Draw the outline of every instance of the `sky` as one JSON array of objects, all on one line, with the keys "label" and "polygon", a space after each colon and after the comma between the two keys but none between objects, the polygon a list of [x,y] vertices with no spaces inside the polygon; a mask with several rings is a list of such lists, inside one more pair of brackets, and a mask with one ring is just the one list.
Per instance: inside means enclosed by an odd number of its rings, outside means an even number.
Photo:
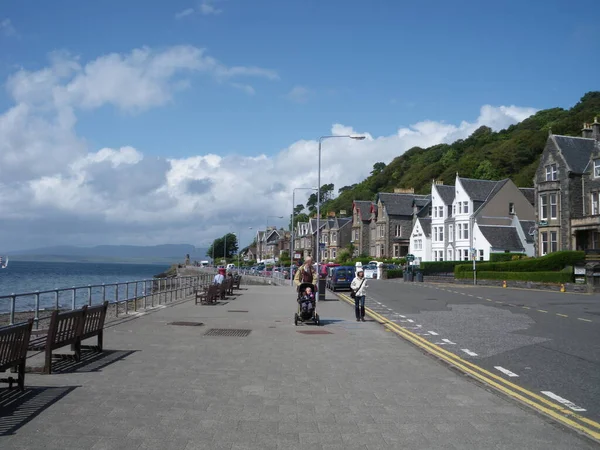
[{"label": "sky", "polygon": [[[332,139],[323,142],[321,181],[339,188],[365,179],[375,162],[388,162],[413,146],[425,147],[466,137],[482,124],[498,130],[527,118],[541,108],[573,106],[585,92],[597,89],[598,61],[594,56],[597,31],[596,8],[592,0],[505,1],[487,5],[479,1],[324,0],[105,0],[98,2],[2,0],[0,8],[0,255],[15,250],[63,244],[79,245],[188,243],[202,248],[227,232],[238,232],[242,245],[249,243],[258,229],[271,225],[287,226],[294,188],[317,186],[318,138],[323,135],[362,134],[366,140]],[[302,203],[310,191],[297,191],[297,203]]]}]

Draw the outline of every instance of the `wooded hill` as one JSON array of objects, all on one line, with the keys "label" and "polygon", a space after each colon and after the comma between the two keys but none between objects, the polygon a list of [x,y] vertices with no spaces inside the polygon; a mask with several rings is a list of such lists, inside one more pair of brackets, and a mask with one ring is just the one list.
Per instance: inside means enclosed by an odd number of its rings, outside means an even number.
[{"label": "wooded hill", "polygon": [[555,134],[581,136],[582,124],[593,121],[595,116],[600,116],[600,91],[586,93],[577,104],[568,110],[557,108],[543,110],[523,121],[504,130],[493,132],[490,128],[483,126],[476,130],[469,138],[449,144],[441,144],[427,148],[413,147],[387,165],[383,163],[376,163],[370,177],[359,183],[339,189],[337,198],[324,202],[322,208],[323,213],[345,210],[347,215],[351,214],[353,200],[373,200],[377,192],[393,192],[395,188],[415,188],[415,193],[426,194],[430,193],[432,179],[442,180],[444,184],[453,185],[457,171],[461,177],[496,180],[510,177],[519,187],[531,187],[536,169],[550,130]]}]

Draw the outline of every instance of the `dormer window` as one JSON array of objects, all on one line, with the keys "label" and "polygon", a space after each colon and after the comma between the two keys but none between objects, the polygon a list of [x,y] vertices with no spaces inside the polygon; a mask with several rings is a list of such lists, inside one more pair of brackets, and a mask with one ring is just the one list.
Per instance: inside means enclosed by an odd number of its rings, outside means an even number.
[{"label": "dormer window", "polygon": [[509,205],[509,215],[514,215],[515,213],[515,208],[514,203],[510,202]]},{"label": "dormer window", "polygon": [[553,181],[557,180],[557,168],[556,164],[552,164],[547,166],[546,167],[546,181]]},{"label": "dormer window", "polygon": [[595,159],[594,162],[594,178],[599,178],[600,176],[600,159]]}]

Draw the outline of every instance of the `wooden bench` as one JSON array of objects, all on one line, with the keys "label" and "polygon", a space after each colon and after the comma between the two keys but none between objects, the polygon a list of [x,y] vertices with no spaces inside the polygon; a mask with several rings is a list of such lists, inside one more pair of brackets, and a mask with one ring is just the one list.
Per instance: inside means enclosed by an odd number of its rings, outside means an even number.
[{"label": "wooden bench", "polygon": [[95,351],[102,352],[103,350],[103,331],[109,302],[105,301],[103,304],[91,307],[88,307],[84,315],[84,323],[82,335],[80,337],[80,341],[96,336],[97,336],[97,346],[79,346],[82,348],[91,349]]},{"label": "wooden bench", "polygon": [[[0,373],[9,369],[16,370],[18,374],[17,379],[18,386],[21,391],[24,391],[24,383],[28,343],[30,339],[33,323],[33,318],[27,322],[0,328]],[[11,390],[15,380],[12,376],[5,378],[0,378],[1,382],[8,383]]]},{"label": "wooden bench", "polygon": [[233,295],[233,293],[234,279],[232,275],[231,277],[227,277],[226,282],[225,280],[226,286],[226,294],[229,295]]},{"label": "wooden bench", "polygon": [[219,298],[223,300],[226,299],[228,282],[226,281],[228,280],[224,280],[219,286],[218,284],[219,290]]},{"label": "wooden bench", "polygon": [[217,303],[219,295],[220,286],[212,284],[205,288],[204,292],[200,294],[200,297],[196,296],[196,305],[199,298],[202,304],[213,304]]}]

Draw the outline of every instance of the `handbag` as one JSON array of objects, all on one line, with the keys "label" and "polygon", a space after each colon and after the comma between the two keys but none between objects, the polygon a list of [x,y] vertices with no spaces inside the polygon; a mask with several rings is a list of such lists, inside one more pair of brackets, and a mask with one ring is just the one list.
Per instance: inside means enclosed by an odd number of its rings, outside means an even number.
[{"label": "handbag", "polygon": [[350,296],[352,299],[356,298],[356,292],[358,292],[361,288],[365,280],[364,278],[359,286],[359,287],[356,291],[352,290]]}]

